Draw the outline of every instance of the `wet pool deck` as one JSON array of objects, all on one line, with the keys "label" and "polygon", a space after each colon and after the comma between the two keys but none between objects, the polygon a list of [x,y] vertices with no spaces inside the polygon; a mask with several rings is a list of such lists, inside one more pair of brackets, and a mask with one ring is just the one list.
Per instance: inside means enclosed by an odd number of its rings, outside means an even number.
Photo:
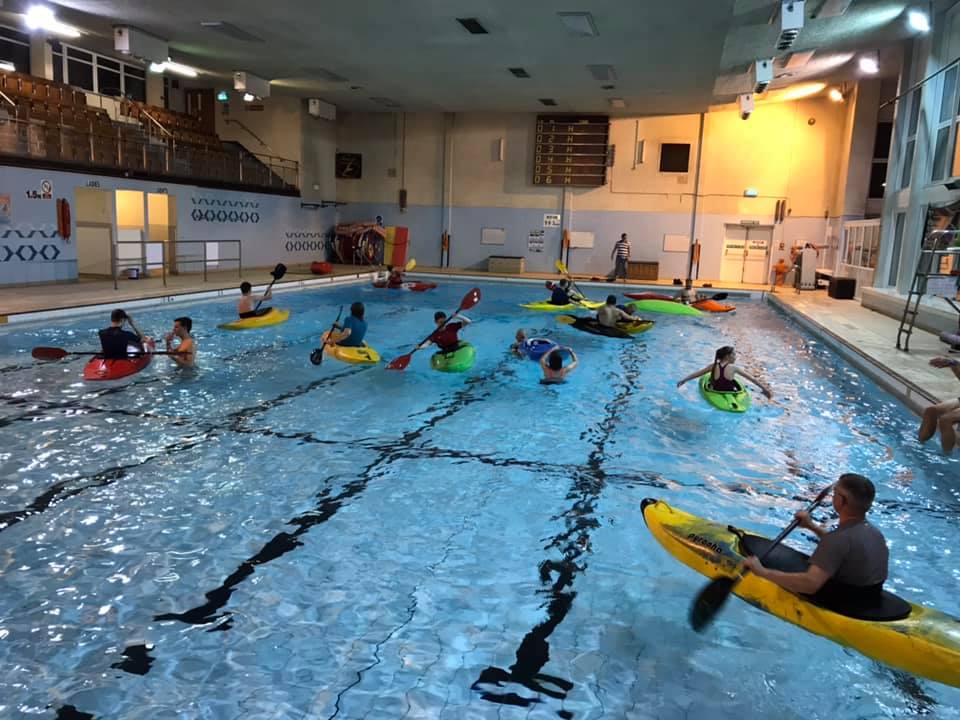
[{"label": "wet pool deck", "polygon": [[[781,287],[773,294],[768,286],[716,282],[713,291],[764,295],[770,302],[833,345],[838,352],[918,413],[929,403],[960,396],[960,385],[949,370],[937,370],[929,365],[930,358],[947,353],[947,348],[934,334],[915,329],[909,354],[895,349],[898,320],[864,308],[856,301],[830,299],[824,290],[799,293]],[[0,324],[26,322],[99,310],[123,304],[129,306],[193,300],[235,294],[240,280],[235,270],[209,273],[205,283],[200,275],[168,276],[165,287],[161,278],[119,281],[116,290],[112,280],[84,280],[73,283],[37,285],[0,288]],[[278,292],[331,283],[368,280],[373,269],[365,266],[336,266],[331,274],[324,276],[311,275],[308,267],[291,265],[283,279],[274,286]],[[420,267],[414,274],[497,280],[532,281],[557,278],[556,274],[546,273],[502,274],[460,269]],[[667,282],[592,282],[587,277],[575,276],[586,292],[598,297],[608,292],[622,292],[626,289],[679,289]],[[269,268],[246,268],[242,277],[261,288],[269,282]]]}]

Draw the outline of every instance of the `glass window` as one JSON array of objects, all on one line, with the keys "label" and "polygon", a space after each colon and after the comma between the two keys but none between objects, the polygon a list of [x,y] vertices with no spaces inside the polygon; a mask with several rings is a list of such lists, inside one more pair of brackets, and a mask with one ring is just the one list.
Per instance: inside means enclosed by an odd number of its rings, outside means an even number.
[{"label": "glass window", "polygon": [[891,122],[878,122],[873,153],[873,158],[886,160],[889,156],[893,125]]},{"label": "glass window", "polygon": [[900,185],[901,189],[909,187],[911,178],[913,157],[915,145],[915,140],[911,140],[907,143],[904,155],[903,166]]},{"label": "glass window", "polygon": [[2,38],[0,38],[0,60],[11,62],[15,67],[18,72],[30,74],[30,49],[28,45],[25,45]]},{"label": "glass window", "polygon": [[67,46],[67,52],[68,58],[85,61],[91,63],[93,62],[93,57],[92,53],[75,48],[71,46]]},{"label": "glass window", "polygon": [[96,59],[96,63],[98,67],[102,67],[111,69],[119,72],[121,68],[121,63],[102,56],[98,55]]},{"label": "glass window", "polygon": [[145,69],[125,64],[124,67],[124,72],[127,77],[132,77],[141,79],[145,79],[146,75]]},{"label": "glass window", "polygon": [[146,103],[146,84],[144,79],[139,78],[129,75],[125,75],[124,82],[124,90],[125,96],[129,99]]},{"label": "glass window", "polygon": [[122,95],[121,86],[121,78],[120,73],[101,67],[97,67],[97,92],[104,95],[119,97]]},{"label": "glass window", "polygon": [[939,122],[945,122],[951,119],[954,105],[954,98],[958,69],[957,65],[954,65],[944,73],[943,88],[943,92],[941,98],[939,117]]},{"label": "glass window", "polygon": [[886,177],[888,165],[887,162],[875,162],[872,164],[869,184],[868,198],[883,198],[886,184]]},{"label": "glass window", "polygon": [[946,125],[938,130],[936,139],[933,166],[932,179],[937,180],[942,179],[946,170],[947,152],[950,130],[950,126]]},{"label": "glass window", "polygon": [[908,136],[915,136],[917,132],[920,109],[920,89],[918,89],[913,91],[910,97],[910,112],[908,128]]},{"label": "glass window", "polygon": [[53,53],[53,80],[58,83],[64,83],[64,71],[63,54]]},{"label": "glass window", "polygon": [[94,74],[92,65],[68,58],[67,63],[67,82],[71,85],[90,91],[94,91]]},{"label": "glass window", "polygon": [[898,213],[896,217],[892,250],[889,262],[888,285],[892,286],[896,286],[898,278],[905,221],[906,213]]},{"label": "glass window", "polygon": [[4,38],[29,46],[30,40],[29,34],[17,30],[6,26],[0,26],[0,37]]}]

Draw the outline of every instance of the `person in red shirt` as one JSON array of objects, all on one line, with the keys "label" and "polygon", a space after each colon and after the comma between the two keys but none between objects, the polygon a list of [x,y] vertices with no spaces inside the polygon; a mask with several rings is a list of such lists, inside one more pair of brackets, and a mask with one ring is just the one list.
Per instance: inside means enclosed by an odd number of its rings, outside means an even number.
[{"label": "person in red shirt", "polygon": [[442,352],[446,353],[456,351],[460,344],[458,332],[471,322],[464,314],[456,313],[448,319],[446,313],[439,311],[434,316],[437,328],[417,349],[422,349],[432,344],[436,344]]}]

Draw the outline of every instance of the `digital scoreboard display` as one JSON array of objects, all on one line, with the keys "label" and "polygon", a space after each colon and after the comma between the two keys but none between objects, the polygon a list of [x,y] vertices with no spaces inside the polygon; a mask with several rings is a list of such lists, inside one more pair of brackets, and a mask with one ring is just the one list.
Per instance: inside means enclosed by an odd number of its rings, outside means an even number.
[{"label": "digital scoreboard display", "polygon": [[609,117],[592,115],[539,115],[537,119],[533,175],[533,184],[590,187],[603,186],[606,182],[609,130]]}]

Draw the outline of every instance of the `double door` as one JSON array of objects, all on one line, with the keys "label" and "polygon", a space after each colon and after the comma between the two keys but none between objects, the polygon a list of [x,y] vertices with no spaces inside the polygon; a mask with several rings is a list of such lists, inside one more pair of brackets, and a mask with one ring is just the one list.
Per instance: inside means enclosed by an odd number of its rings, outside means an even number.
[{"label": "double door", "polygon": [[763,284],[767,282],[769,270],[769,262],[772,240],[773,228],[769,226],[726,225],[721,266],[721,281],[752,284]]}]

